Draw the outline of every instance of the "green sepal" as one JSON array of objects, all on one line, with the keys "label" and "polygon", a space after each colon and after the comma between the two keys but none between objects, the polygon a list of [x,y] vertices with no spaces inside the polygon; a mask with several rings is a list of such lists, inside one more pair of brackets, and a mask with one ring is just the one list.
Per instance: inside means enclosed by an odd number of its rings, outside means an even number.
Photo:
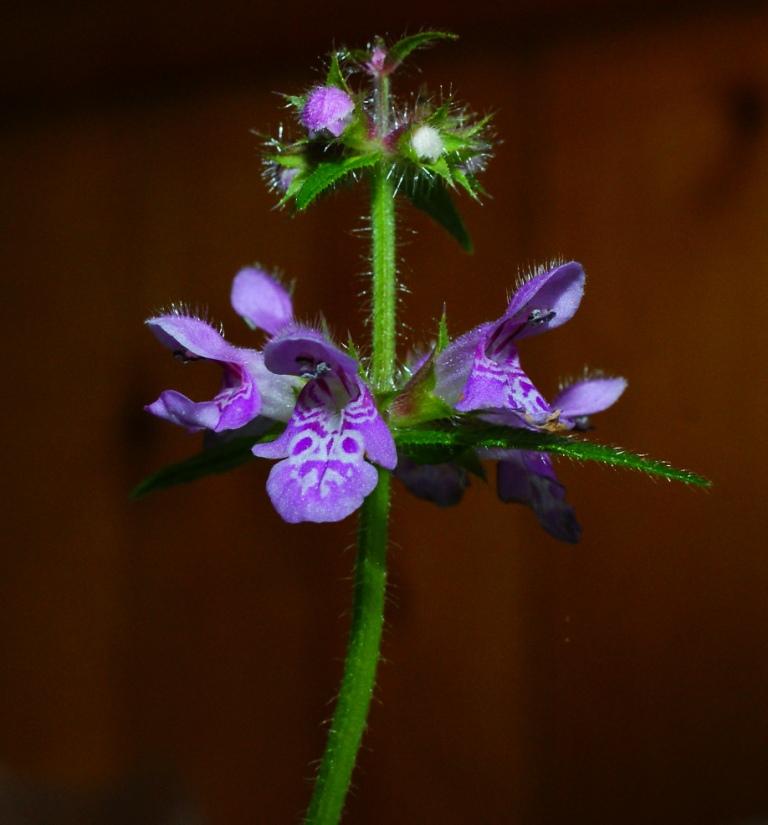
[{"label": "green sepal", "polygon": [[438,324],[438,329],[435,347],[435,355],[439,354],[450,344],[450,337],[448,332],[447,319],[447,310],[445,304]]},{"label": "green sepal", "polygon": [[297,154],[279,153],[264,156],[265,163],[272,163],[285,168],[302,168],[306,166],[306,157],[302,154]]},{"label": "green sepal", "polygon": [[407,194],[414,206],[426,213],[452,235],[466,252],[471,253],[473,249],[472,241],[460,215],[456,208],[444,183],[438,180],[428,183],[416,179],[412,186],[405,187]]},{"label": "green sepal", "polygon": [[390,419],[395,427],[411,427],[428,422],[450,418],[456,412],[446,402],[434,395],[435,380],[434,365],[435,350],[434,349],[419,369],[396,395],[392,400],[389,406]]},{"label": "green sepal", "polygon": [[131,493],[132,499],[139,499],[152,492],[185,483],[191,482],[209,475],[225,473],[247,462],[253,457],[251,449],[255,444],[274,440],[279,433],[279,429],[274,428],[258,438],[250,437],[239,437],[207,448],[189,458],[165,467],[145,479],[136,486]]},{"label": "green sepal", "polygon": [[351,95],[351,91],[348,85],[340,65],[339,56],[346,56],[346,52],[341,52],[335,51],[330,55],[329,67],[326,75],[325,84],[328,86],[334,86],[341,89]]},{"label": "green sepal", "polygon": [[550,453],[563,456],[579,461],[593,461],[612,466],[622,467],[700,487],[710,487],[712,482],[702,476],[687,470],[676,468],[665,462],[629,452],[619,447],[589,441],[573,436],[561,436],[513,428],[465,426],[450,426],[442,429],[430,428],[399,429],[394,432],[397,447],[417,463],[444,463],[453,460],[467,449],[518,449]]},{"label": "green sepal", "polygon": [[302,110],[304,108],[306,101],[306,95],[297,96],[299,95],[290,95],[286,94],[282,96],[288,104],[298,110]]},{"label": "green sepal", "polygon": [[376,153],[349,157],[341,160],[321,162],[308,177],[304,179],[302,186],[295,195],[296,206],[300,211],[305,209],[323,192],[338,182],[349,173],[357,169],[369,167],[378,162],[380,156]]},{"label": "green sepal", "polygon": [[388,49],[387,60],[387,69],[391,71],[398,67],[414,50],[427,46],[437,41],[444,40],[457,40],[459,36],[452,33],[437,31],[427,31],[405,37],[398,41]]}]

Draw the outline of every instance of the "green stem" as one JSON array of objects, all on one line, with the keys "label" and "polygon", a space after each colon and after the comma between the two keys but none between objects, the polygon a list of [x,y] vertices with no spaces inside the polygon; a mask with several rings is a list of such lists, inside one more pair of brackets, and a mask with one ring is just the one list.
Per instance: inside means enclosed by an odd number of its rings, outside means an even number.
[{"label": "green stem", "polygon": [[[386,585],[386,556],[390,499],[390,472],[380,469],[377,487],[365,500],[361,511],[351,627],[342,682],[315,788],[305,820],[306,825],[336,825],[340,820],[359,748],[365,728],[379,660]],[[393,385],[396,351],[396,272],[394,195],[388,159],[384,158],[373,168],[371,204],[372,248],[372,338],[371,377],[374,391],[388,391]],[[387,78],[378,78],[375,89],[375,113],[377,132],[380,139],[387,134],[389,115],[389,82]]]},{"label": "green stem", "polygon": [[383,623],[386,576],[387,522],[389,509],[390,473],[380,469],[378,485],[365,501],[361,511],[355,579],[352,621],[343,678],[314,792],[305,821],[306,825],[336,825],[340,820],[367,717],[375,682]]},{"label": "green stem", "polygon": [[396,300],[397,296],[396,271],[394,192],[387,161],[382,159],[373,170],[372,177],[371,223],[372,227],[372,357],[371,371],[375,390],[383,392],[392,388],[396,348]]}]

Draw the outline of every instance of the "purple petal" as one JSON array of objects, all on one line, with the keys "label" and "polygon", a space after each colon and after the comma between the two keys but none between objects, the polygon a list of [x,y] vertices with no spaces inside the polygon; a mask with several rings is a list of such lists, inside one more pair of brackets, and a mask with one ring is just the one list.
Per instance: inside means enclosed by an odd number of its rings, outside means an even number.
[{"label": "purple petal", "polygon": [[478,346],[486,337],[493,326],[493,323],[485,323],[471,330],[451,343],[435,360],[435,395],[453,406],[460,400],[473,368],[476,353]]},{"label": "purple petal", "polygon": [[334,137],[338,137],[342,134],[349,122],[354,109],[354,103],[351,97],[341,89],[334,86],[315,87],[309,94],[301,114],[301,121],[311,136],[325,130],[331,133]]},{"label": "purple petal", "polygon": [[211,325],[199,318],[177,314],[169,314],[148,319],[146,323],[161,343],[171,349],[183,360],[209,360],[217,362],[222,368],[223,378],[221,390],[213,399],[196,403],[175,390],[164,391],[157,400],[146,407],[149,412],[193,431],[208,429],[218,432],[223,430],[239,428],[257,416],[262,408],[261,396],[255,379],[247,365],[249,359],[257,358],[258,354],[232,346]]},{"label": "purple petal", "polygon": [[402,454],[399,459],[395,474],[404,484],[411,493],[418,497],[432,502],[442,507],[453,506],[460,502],[469,483],[468,472],[454,463],[428,464],[417,464]]},{"label": "purple petal", "polygon": [[193,360],[197,358],[204,358],[216,361],[237,363],[240,359],[236,347],[228,343],[213,326],[200,318],[176,313],[171,313],[147,319],[145,323],[160,342],[184,360]]},{"label": "purple petal", "polygon": [[290,295],[280,283],[261,269],[249,267],[240,270],[233,280],[231,292],[231,303],[236,313],[242,317],[253,328],[262,329],[272,336],[293,320],[293,309]]},{"label": "purple petal", "polygon": [[159,417],[184,427],[191,432],[207,429],[217,432],[242,427],[258,415],[261,409],[261,398],[254,379],[245,368],[239,365],[223,364],[224,378],[222,390],[210,401],[194,402],[182,394],[174,390],[164,391],[155,402],[145,407],[147,411]]},{"label": "purple petal", "polygon": [[463,412],[478,410],[503,410],[518,414],[531,424],[535,424],[545,421],[551,412],[551,408],[522,368],[516,352],[501,363],[486,357],[484,342],[480,341],[476,349],[471,370],[460,399],[455,405],[456,409]]},{"label": "purple petal", "polygon": [[274,442],[253,446],[253,454],[260,457],[283,459],[271,470],[267,485],[267,491],[277,511],[287,522],[311,521],[316,522],[339,521],[358,508],[364,499],[376,486],[378,475],[374,467],[364,460],[366,456],[387,469],[394,468],[397,458],[393,437],[377,411],[369,390],[358,378],[358,396],[339,409],[331,382],[323,376],[308,382],[300,394],[292,417],[282,435]]},{"label": "purple petal", "polygon": [[285,328],[268,343],[264,349],[265,364],[272,372],[285,375],[316,376],[330,371],[345,379],[353,379],[357,374],[357,361],[329,342],[326,336],[316,330],[295,324]]},{"label": "purple petal", "polygon": [[505,358],[509,349],[515,341],[553,329],[569,321],[578,308],[583,295],[585,275],[581,265],[575,262],[569,262],[539,274],[524,283],[514,294],[504,316],[495,325],[487,341],[487,355],[492,358]]},{"label": "purple petal", "polygon": [[505,502],[517,502],[528,506],[533,510],[543,528],[557,539],[575,544],[579,540],[581,531],[573,510],[565,499],[565,488],[556,478],[549,455],[544,453],[518,450],[511,450],[504,453],[504,459],[499,462],[497,472],[497,488],[500,499]]},{"label": "purple petal", "polygon": [[619,376],[614,378],[590,378],[576,382],[562,389],[554,399],[552,403],[552,407],[560,410],[563,418],[574,418],[588,416],[603,411],[613,405],[623,393],[627,386],[627,381]]}]

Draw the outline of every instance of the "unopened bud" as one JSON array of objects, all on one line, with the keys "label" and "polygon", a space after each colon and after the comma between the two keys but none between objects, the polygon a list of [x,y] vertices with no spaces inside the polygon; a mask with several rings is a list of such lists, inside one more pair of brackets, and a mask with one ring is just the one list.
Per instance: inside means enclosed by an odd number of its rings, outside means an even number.
[{"label": "unopened bud", "polygon": [[350,121],[354,108],[354,103],[351,97],[341,89],[334,86],[321,86],[314,89],[310,92],[301,114],[301,122],[307,129],[311,137],[322,131],[328,131],[335,137],[339,137],[343,133]]}]

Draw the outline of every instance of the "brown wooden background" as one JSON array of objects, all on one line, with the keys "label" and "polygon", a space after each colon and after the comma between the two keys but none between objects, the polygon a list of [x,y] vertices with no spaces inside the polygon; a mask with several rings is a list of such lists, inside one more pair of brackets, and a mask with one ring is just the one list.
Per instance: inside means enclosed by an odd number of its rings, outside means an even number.
[{"label": "brown wooden background", "polygon": [[267,462],[133,504],[126,493],[145,473],[195,450],[197,441],[140,411],[165,386],[208,388],[213,375],[181,370],[141,327],[146,314],[174,299],[206,304],[241,344],[249,339],[227,307],[228,282],[238,267],[256,259],[298,279],[297,309],[308,318],[322,308],[337,332],[363,336],[356,295],[364,283],[363,194],[343,193],[299,219],[275,212],[261,182],[254,129],[270,131],[282,116],[274,92],[302,89],[332,39],[358,44],[374,32],[441,24],[461,32],[461,43],[430,52],[404,83],[449,83],[479,111],[495,110],[502,144],[485,180],[494,200],[464,208],[478,251],[466,257],[426,221],[403,210],[404,321],[414,331],[429,329],[445,300],[454,333],[499,314],[518,267],[560,254],[584,261],[589,276],[587,298],[574,323],[525,347],[524,358],[546,393],[564,375],[591,364],[627,375],[631,387],[618,407],[598,420],[598,436],[705,472],[716,484],[707,494],[593,467],[560,466],[585,532],[575,550],[547,538],[527,511],[497,504],[491,489],[476,484],[461,507],[444,513],[398,491],[384,666],[347,821],[360,824],[735,823],[768,814],[768,559],[765,535],[768,264],[768,10],[761,4],[521,3],[459,10],[397,2],[381,12],[355,6],[139,3],[26,5],[8,9],[2,29],[2,326],[5,352],[3,515],[4,548],[0,557],[0,768],[32,780],[77,789],[100,787],[153,765],[177,774],[212,825],[295,823],[305,805],[339,673],[350,592],[352,524],[292,527],[279,522],[263,493]]}]

